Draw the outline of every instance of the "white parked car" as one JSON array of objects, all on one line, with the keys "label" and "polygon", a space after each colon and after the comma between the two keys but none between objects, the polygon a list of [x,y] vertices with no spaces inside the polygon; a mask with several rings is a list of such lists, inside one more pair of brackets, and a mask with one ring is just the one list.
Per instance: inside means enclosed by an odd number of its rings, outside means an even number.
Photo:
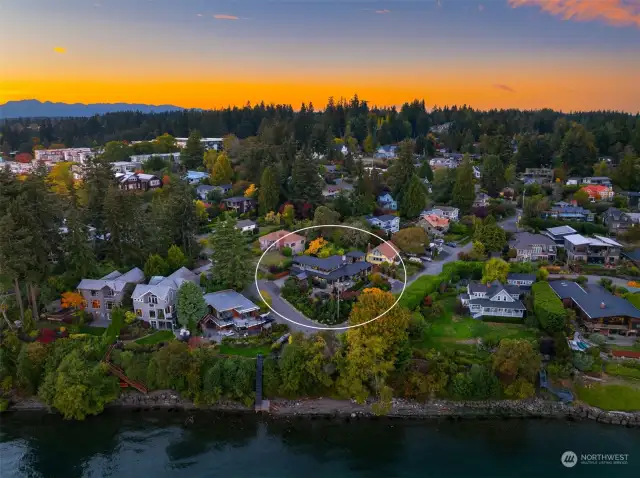
[{"label": "white parked car", "polygon": [[409,257],[408,260],[410,262],[418,263],[421,264],[422,262],[422,260],[418,257]]}]

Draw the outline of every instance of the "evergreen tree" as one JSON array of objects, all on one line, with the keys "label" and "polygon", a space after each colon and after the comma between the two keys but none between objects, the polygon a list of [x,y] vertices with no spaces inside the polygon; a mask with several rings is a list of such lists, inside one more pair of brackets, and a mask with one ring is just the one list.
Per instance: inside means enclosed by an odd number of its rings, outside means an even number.
[{"label": "evergreen tree", "polygon": [[415,218],[423,211],[426,205],[427,197],[425,186],[416,175],[413,175],[406,189],[406,193],[402,197],[400,201],[400,214],[407,218]]},{"label": "evergreen tree", "polygon": [[418,171],[418,175],[420,178],[427,179],[430,183],[433,182],[434,176],[433,171],[428,161],[427,162],[426,160],[422,162]]},{"label": "evergreen tree", "polygon": [[180,287],[178,291],[176,305],[178,321],[182,326],[194,331],[198,322],[207,312],[207,306],[200,287],[192,282],[186,280]]},{"label": "evergreen tree", "polygon": [[204,156],[204,147],[201,141],[201,133],[197,130],[192,130],[190,133],[185,146],[182,151],[180,157],[183,168],[187,170],[195,170],[203,164]]},{"label": "evergreen tree", "polygon": [[230,184],[233,176],[233,170],[231,164],[227,155],[224,151],[218,155],[216,159],[213,167],[211,179],[214,185]]},{"label": "evergreen tree", "polygon": [[213,252],[211,257],[213,264],[213,275],[215,279],[221,287],[242,290],[250,281],[253,273],[253,269],[251,265],[250,252],[246,246],[246,242],[244,237],[241,232],[236,227],[236,220],[232,218],[227,218],[224,220],[219,221],[214,233],[212,235],[210,241]]},{"label": "evergreen tree", "polygon": [[505,187],[505,175],[504,166],[501,159],[495,155],[488,155],[484,157],[481,181],[483,187],[491,197],[497,197],[500,192]]},{"label": "evergreen tree", "polygon": [[178,269],[187,265],[188,261],[185,255],[180,247],[174,244],[169,249],[167,253],[167,264],[171,272]]},{"label": "evergreen tree", "polygon": [[165,260],[161,256],[157,254],[151,254],[145,263],[144,268],[145,277],[150,278],[156,276],[165,276],[169,274],[170,270],[169,266]]},{"label": "evergreen tree", "polygon": [[95,253],[88,229],[82,222],[81,217],[81,213],[76,207],[72,206],[67,213],[66,222],[66,233],[63,238],[64,261],[63,261],[67,277],[69,278],[74,287],[81,278],[90,278],[97,272],[97,263]]},{"label": "evergreen tree", "polygon": [[593,134],[587,131],[582,124],[572,123],[569,129],[563,137],[558,156],[571,175],[585,176],[590,174],[591,170],[597,159],[597,151]]},{"label": "evergreen tree", "polygon": [[412,177],[415,175],[414,156],[414,142],[410,140],[405,140],[399,144],[398,158],[389,169],[389,179],[395,199],[399,202],[403,194]]},{"label": "evergreen tree", "polygon": [[456,178],[452,193],[452,204],[460,209],[463,214],[468,213],[471,209],[475,198],[473,168],[467,156],[456,170]]},{"label": "evergreen tree", "polygon": [[294,162],[293,166],[291,182],[291,199],[296,202],[301,203],[306,202],[315,206],[321,202],[322,196],[322,180],[319,173],[317,164],[303,155],[298,155]]},{"label": "evergreen tree", "polygon": [[266,215],[268,212],[277,210],[280,194],[278,182],[272,166],[268,166],[264,170],[261,177],[258,202],[260,215]]}]

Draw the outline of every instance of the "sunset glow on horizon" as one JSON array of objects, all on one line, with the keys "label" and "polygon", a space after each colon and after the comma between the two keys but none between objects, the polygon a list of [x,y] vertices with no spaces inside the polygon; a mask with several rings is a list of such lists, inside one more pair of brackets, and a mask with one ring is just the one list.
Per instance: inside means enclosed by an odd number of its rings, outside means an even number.
[{"label": "sunset glow on horizon", "polygon": [[[56,8],[44,8],[41,0],[22,0],[3,5],[3,25],[0,35],[8,47],[0,68],[0,102],[24,99],[59,102],[172,104],[183,107],[212,108],[261,102],[299,105],[311,102],[321,110],[330,96],[349,98],[354,94],[374,105],[399,105],[415,98],[424,99],[428,106],[469,105],[478,108],[552,108],[565,111],[604,109],[640,112],[640,0],[463,0],[306,2],[220,1],[213,7],[206,0],[188,0],[178,4],[168,0],[114,0],[98,4],[77,0],[48,2]],[[28,24],[29,36],[21,34]]]}]

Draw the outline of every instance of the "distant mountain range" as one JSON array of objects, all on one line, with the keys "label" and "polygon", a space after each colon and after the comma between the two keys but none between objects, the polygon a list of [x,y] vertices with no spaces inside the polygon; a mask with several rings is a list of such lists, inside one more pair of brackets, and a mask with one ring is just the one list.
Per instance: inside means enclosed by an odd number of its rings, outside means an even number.
[{"label": "distant mountain range", "polygon": [[32,118],[39,117],[87,117],[99,114],[103,114],[122,111],[139,111],[145,113],[159,113],[182,110],[183,108],[172,105],[156,105],[140,104],[118,103],[103,103],[87,104],[77,103],[71,104],[65,103],[43,102],[33,99],[28,100],[10,101],[0,106],[0,119],[28,117]]}]

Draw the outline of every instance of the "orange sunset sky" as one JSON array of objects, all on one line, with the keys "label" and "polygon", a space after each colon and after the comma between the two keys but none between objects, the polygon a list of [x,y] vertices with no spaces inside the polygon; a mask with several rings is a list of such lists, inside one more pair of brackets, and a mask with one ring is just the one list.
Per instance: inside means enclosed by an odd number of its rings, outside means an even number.
[{"label": "orange sunset sky", "polygon": [[5,48],[0,70],[0,104],[10,100],[29,99],[69,102],[131,102],[205,108],[258,102],[324,105],[328,97],[350,97],[354,93],[374,104],[391,105],[423,97],[428,105],[468,104],[478,108],[551,108],[563,110],[613,109],[640,112],[640,0],[525,0],[309,1],[101,0],[4,0],[0,6],[0,37]]}]

